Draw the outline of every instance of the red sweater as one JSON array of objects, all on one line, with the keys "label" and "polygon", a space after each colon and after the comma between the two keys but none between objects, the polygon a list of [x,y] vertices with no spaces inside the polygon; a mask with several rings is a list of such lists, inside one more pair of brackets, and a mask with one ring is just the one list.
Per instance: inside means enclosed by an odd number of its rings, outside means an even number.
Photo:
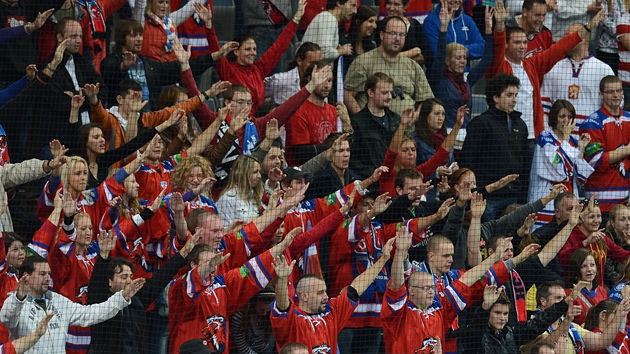
[{"label": "red sweater", "polygon": [[[551,70],[558,61],[565,57],[566,53],[582,40],[577,33],[573,33],[564,37],[543,52],[528,58],[523,59],[522,64],[524,69],[528,76],[533,88],[534,129],[536,138],[545,129],[544,116],[540,89],[544,75]],[[513,74],[511,66],[505,57],[506,45],[506,31],[494,32],[494,61],[486,73],[486,78],[490,79],[500,73]]]},{"label": "red sweater", "polygon": [[[382,173],[379,179],[380,191],[382,193],[389,192],[389,196],[396,196],[395,182],[397,174],[395,167],[397,157],[397,153],[388,149],[386,153],[383,165],[389,168],[389,172]],[[421,165],[416,166],[416,170],[422,173],[425,180],[429,176],[433,174],[439,166],[448,161],[449,152],[443,148],[441,146],[430,159]]]},{"label": "red sweater", "polygon": [[[232,83],[239,83],[245,85],[251,90],[253,103],[252,112],[255,112],[265,100],[263,79],[271,72],[288,48],[297,30],[298,26],[295,22],[290,21],[273,45],[257,60],[250,66],[242,66],[234,62],[230,62],[224,57],[218,60],[215,64],[214,68],[221,80],[226,80]],[[211,52],[219,51],[220,47],[219,42],[214,29],[207,31],[207,36]],[[146,25],[145,27],[145,39],[146,37]]]},{"label": "red sweater", "polygon": [[[610,237],[604,237],[603,239],[606,243],[606,249],[603,249],[596,243],[588,245],[587,248],[593,253],[598,271],[598,283],[600,286],[604,286],[603,277],[606,260],[608,255],[616,261],[624,263],[630,257],[630,253],[619,246]],[[558,254],[558,259],[561,265],[566,268],[569,265],[570,259],[575,250],[579,248],[584,248],[583,243],[587,238],[580,227],[575,227],[572,232],[567,241]]]}]

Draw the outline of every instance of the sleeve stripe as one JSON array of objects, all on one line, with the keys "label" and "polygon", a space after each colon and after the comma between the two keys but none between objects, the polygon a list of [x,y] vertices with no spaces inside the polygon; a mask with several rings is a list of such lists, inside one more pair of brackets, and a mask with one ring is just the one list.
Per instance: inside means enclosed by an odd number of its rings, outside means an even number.
[{"label": "sleeve stripe", "polygon": [[498,277],[493,267],[491,267],[486,273],[485,275],[488,280],[488,285],[498,285]]},{"label": "sleeve stripe", "polygon": [[263,289],[267,285],[272,278],[268,271],[264,267],[260,260],[260,257],[256,257],[245,264],[250,271],[254,275],[258,288]]},{"label": "sleeve stripe", "polygon": [[192,271],[190,271],[185,277],[187,295],[192,299],[195,299],[197,295],[196,288],[196,287],[193,280],[192,279]]},{"label": "sleeve stripe", "polygon": [[462,311],[466,306],[466,302],[461,295],[454,287],[450,286],[445,289],[445,293],[446,295],[454,306],[454,307],[458,313]]}]

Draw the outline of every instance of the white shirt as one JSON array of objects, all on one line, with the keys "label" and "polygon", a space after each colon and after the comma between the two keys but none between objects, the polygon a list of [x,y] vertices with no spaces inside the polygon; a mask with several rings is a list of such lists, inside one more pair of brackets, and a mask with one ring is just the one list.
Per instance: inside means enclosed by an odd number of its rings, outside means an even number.
[{"label": "white shirt", "polygon": [[535,137],[534,127],[533,86],[530,81],[528,76],[522,65],[513,63],[508,60],[512,68],[514,76],[516,76],[520,81],[520,86],[519,88],[517,102],[515,110],[522,113],[521,117],[526,124],[528,129],[528,139],[534,139]]},{"label": "white shirt", "polygon": [[270,98],[275,104],[282,104],[292,96],[300,91],[300,79],[298,69],[296,66],[292,70],[275,74],[264,79],[264,89],[266,98]]},{"label": "white shirt", "polygon": [[[78,82],[76,75],[76,67],[72,56],[70,56],[70,57],[66,63],[65,67],[71,78],[74,86],[75,91],[77,91],[77,92],[81,89]],[[90,121],[89,113],[86,111],[80,113],[81,117],[82,124],[88,124]]]}]

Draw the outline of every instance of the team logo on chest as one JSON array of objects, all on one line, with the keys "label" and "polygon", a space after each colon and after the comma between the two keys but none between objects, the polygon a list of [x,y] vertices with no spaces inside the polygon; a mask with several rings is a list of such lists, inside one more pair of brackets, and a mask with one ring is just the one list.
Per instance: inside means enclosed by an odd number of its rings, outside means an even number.
[{"label": "team logo on chest", "polygon": [[571,99],[579,99],[580,87],[579,85],[573,84],[568,87],[568,98]]}]

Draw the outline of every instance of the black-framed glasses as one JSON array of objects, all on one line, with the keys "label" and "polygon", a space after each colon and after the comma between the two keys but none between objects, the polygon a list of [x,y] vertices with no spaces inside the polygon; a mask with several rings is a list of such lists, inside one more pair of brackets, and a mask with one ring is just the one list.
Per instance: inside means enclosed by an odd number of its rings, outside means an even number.
[{"label": "black-framed glasses", "polygon": [[410,285],[408,286],[412,288],[416,288],[420,289],[424,291],[435,290],[436,288],[436,286],[434,285],[416,286]]}]

